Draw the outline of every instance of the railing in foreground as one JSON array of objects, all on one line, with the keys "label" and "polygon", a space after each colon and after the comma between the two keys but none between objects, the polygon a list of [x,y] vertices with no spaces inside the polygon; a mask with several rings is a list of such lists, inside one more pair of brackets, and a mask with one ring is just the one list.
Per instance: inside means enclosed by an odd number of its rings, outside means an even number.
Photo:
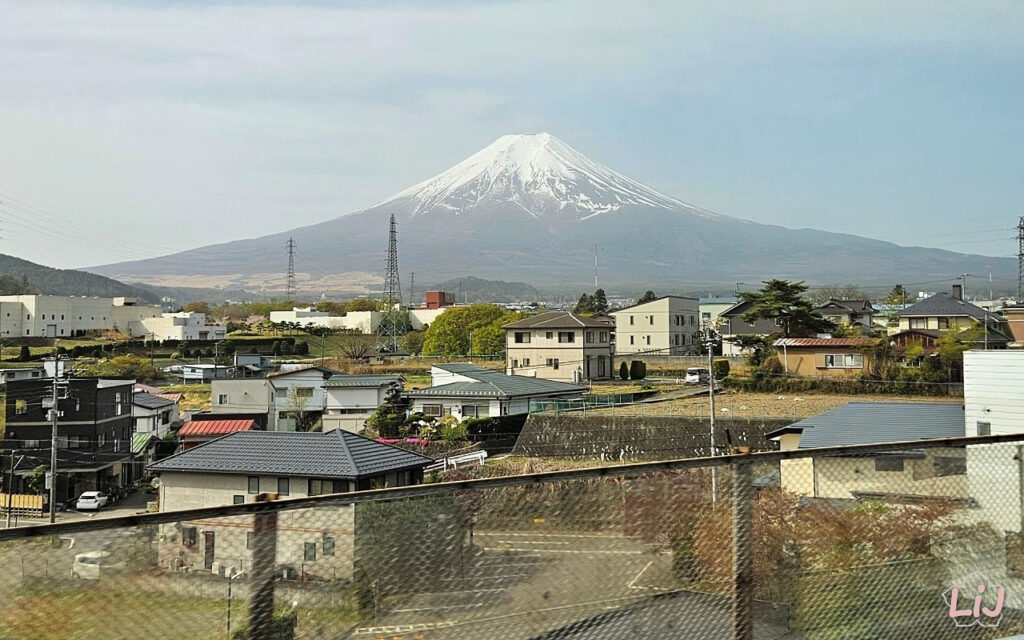
[{"label": "railing in foreground", "polygon": [[0,638],[404,638],[559,639],[628,638],[901,638],[1001,638],[1024,632],[1024,547],[1021,543],[1024,496],[1024,435],[911,442],[648,463],[499,478],[0,530]]}]

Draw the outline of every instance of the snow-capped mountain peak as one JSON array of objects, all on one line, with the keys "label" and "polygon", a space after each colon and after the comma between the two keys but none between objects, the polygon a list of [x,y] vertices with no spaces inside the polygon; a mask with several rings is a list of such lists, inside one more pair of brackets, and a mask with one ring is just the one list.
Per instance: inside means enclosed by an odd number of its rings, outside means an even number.
[{"label": "snow-capped mountain peak", "polygon": [[588,158],[554,136],[544,132],[535,134],[504,135],[473,155],[438,175],[414,186],[385,201],[382,205],[402,202],[411,205],[413,217],[440,211],[460,215],[486,204],[512,204],[536,218],[558,215],[582,219],[632,206],[679,210],[707,217],[718,216],[661,193]]}]

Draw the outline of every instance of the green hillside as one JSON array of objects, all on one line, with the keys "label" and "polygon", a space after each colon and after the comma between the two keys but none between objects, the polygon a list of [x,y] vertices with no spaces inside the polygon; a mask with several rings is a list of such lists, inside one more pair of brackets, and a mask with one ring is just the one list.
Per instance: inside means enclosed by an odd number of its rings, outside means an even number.
[{"label": "green hillside", "polygon": [[107,297],[134,297],[150,302],[159,302],[159,296],[150,291],[129,285],[110,278],[78,270],[55,269],[0,253],[0,277],[0,288],[0,295],[9,295],[29,293]]}]

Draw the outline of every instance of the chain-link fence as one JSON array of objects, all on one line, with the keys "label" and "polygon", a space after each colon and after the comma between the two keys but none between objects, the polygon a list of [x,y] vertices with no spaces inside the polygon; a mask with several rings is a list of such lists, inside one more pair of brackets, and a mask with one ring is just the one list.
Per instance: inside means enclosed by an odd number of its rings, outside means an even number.
[{"label": "chain-link fence", "polygon": [[[990,436],[658,462],[311,497],[292,484],[291,499],[0,530],[0,638],[202,639],[225,638],[485,639],[868,638],[1005,638],[1024,631],[1024,547],[1021,543],[1024,496],[1024,436]],[[245,492],[245,479],[210,473],[163,480],[201,502]]]}]

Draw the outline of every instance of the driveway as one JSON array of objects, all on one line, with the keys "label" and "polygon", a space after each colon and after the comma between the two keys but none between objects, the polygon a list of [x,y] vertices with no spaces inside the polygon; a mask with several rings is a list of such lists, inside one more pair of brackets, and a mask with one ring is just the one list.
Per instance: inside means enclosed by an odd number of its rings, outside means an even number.
[{"label": "driveway", "polygon": [[[97,511],[81,511],[74,510],[57,512],[56,522],[67,522],[85,519],[104,518],[109,518],[132,515],[145,512],[146,508],[146,503],[156,499],[156,495],[143,492],[136,492],[114,504],[103,508]],[[48,515],[41,518],[20,516],[13,516],[12,526],[25,526],[49,523]],[[0,518],[0,528],[4,523]]]}]

